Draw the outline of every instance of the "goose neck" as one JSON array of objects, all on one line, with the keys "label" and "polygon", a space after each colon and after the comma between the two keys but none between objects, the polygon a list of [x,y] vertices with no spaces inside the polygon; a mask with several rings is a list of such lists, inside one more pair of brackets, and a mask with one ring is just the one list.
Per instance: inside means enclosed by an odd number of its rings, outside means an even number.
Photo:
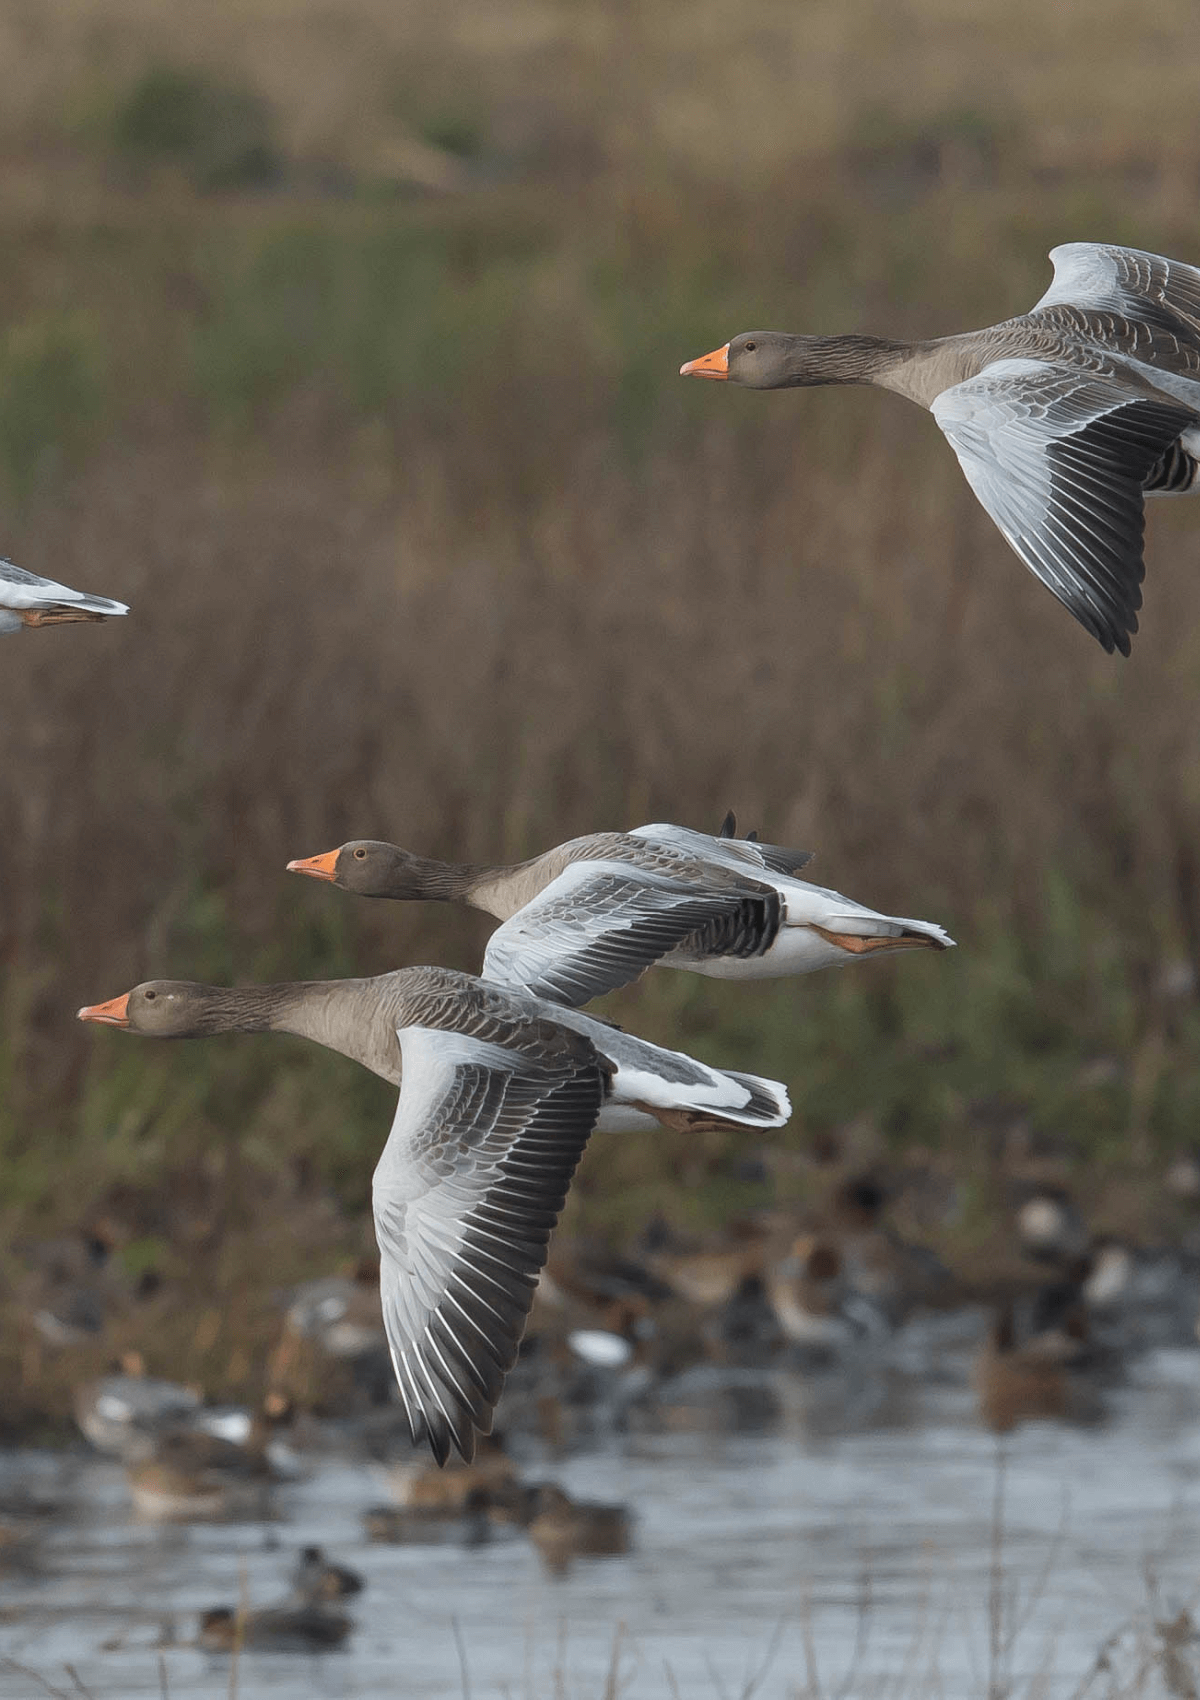
[{"label": "goose neck", "polygon": [[421,897],[427,900],[465,903],[478,907],[486,907],[478,901],[478,894],[504,875],[509,870],[498,866],[465,864],[413,857],[406,866],[405,886],[415,886]]},{"label": "goose neck", "polygon": [[904,364],[913,352],[913,344],[867,335],[846,334],[826,336],[797,336],[786,360],[787,385],[800,387],[839,384],[885,384],[889,375]]},{"label": "goose neck", "polygon": [[194,1031],[198,1033],[275,1031],[305,1038],[342,1054],[390,1080],[399,1080],[399,1051],[385,978],[285,983],[231,988],[208,988]]}]

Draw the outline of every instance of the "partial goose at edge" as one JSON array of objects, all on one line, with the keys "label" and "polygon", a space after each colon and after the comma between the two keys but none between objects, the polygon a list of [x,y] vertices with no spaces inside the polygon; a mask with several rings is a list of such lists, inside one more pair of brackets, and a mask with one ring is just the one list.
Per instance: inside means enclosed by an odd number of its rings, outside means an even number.
[{"label": "partial goose at edge", "polygon": [[82,621],[97,622],[129,613],[127,605],[111,599],[80,592],[19,567],[7,559],[0,558],[0,633],[15,632],[23,626],[33,627]]}]

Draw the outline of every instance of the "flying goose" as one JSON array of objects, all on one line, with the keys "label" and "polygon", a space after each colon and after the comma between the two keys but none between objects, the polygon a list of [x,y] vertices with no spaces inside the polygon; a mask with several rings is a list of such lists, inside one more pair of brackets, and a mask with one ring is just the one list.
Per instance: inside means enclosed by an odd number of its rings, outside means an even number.
[{"label": "flying goose", "polygon": [[513,866],[469,866],[424,859],[386,842],[357,840],[316,857],[288,862],[288,870],[327,880],[364,896],[460,900],[501,920],[489,942],[481,973],[489,982],[575,1006],[628,983],[656,962],[722,978],[766,978],[811,971],[881,951],[914,947],[945,949],[955,942],[939,927],[923,921],[887,916],[793,876],[810,858],[805,852],[658,823],[626,833],[592,833]]},{"label": "flying goose", "polygon": [[393,1125],[374,1174],[374,1217],[381,1258],[382,1307],[392,1360],[415,1442],[426,1436],[440,1464],[455,1447],[465,1460],[472,1457],[476,1432],[485,1432],[525,1325],[550,1237],[577,1163],[593,1129],[623,1130],[663,1124],[685,1128],[761,1128],[782,1126],[791,1111],[785,1087],[756,1076],[713,1068],[632,1037],[596,1019],[447,970],[420,966],[366,979],[230,988],[160,980],[78,1013],[79,1018],[162,1038],[271,1029],[305,1036],[357,1061],[401,1089]]},{"label": "flying goose", "polygon": [[954,449],[973,491],[1023,562],[1106,648],[1128,655],[1141,601],[1144,495],[1186,494],[1196,487],[1200,456],[1200,269],[1139,250],[1092,243],[1070,243],[1053,249],[1054,282],[1030,312],[984,329],[913,344],[859,335],[813,336],[754,331],[740,334],[717,350],[682,365],[681,373],[762,389],[866,382],[892,390],[930,409]]},{"label": "flying goose", "polygon": [[0,633],[14,632],[24,626],[32,627],[78,621],[98,621],[127,614],[129,608],[125,604],[103,597],[85,594],[30,572],[0,557]]}]

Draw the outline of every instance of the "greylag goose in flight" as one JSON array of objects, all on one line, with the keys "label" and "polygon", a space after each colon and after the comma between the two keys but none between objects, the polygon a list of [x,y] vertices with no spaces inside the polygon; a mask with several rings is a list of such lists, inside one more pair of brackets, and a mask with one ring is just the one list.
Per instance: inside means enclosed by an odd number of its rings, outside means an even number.
[{"label": "greylag goose in flight", "polygon": [[713,1068],[629,1036],[602,1021],[447,970],[420,966],[370,978],[228,989],[169,981],[150,981],[115,999],[79,1010],[79,1018],[162,1038],[266,1029],[299,1034],[346,1055],[400,1088],[394,1122],[374,1174],[374,1217],[381,1258],[382,1308],[393,1364],[415,1442],[426,1435],[439,1463],[455,1448],[469,1461],[477,1432],[487,1432],[505,1375],[514,1362],[552,1230],[592,1129],[621,1130],[666,1125],[687,1128],[769,1128],[783,1125],[791,1111],[785,1087],[757,1076]]},{"label": "greylag goose in flight", "polygon": [[82,593],[21,568],[6,559],[0,559],[0,633],[14,632],[24,626],[38,626],[81,621],[100,621],[128,613],[126,604],[103,597]]},{"label": "greylag goose in flight", "polygon": [[508,866],[468,866],[425,859],[383,841],[353,841],[323,855],[290,862],[287,867],[365,896],[460,900],[501,920],[488,945],[481,973],[486,981],[573,1006],[629,983],[656,962],[720,978],[753,979],[804,973],[891,949],[950,947],[954,942],[942,928],[923,921],[883,915],[839,894],[799,880],[794,873],[810,859],[805,852],[658,823],[626,833],[601,832],[574,839],[526,862]]},{"label": "greylag goose in flight", "polygon": [[973,491],[1021,560],[1106,648],[1128,655],[1142,599],[1144,496],[1184,494],[1196,488],[1200,454],[1200,269],[1152,254],[1103,244],[1071,243],[1053,249],[1054,281],[1032,311],[984,329],[913,343],[857,335],[813,336],[767,331],[743,332],[717,350],[684,364],[680,372],[761,389],[866,382],[895,391],[929,409],[954,449]]}]

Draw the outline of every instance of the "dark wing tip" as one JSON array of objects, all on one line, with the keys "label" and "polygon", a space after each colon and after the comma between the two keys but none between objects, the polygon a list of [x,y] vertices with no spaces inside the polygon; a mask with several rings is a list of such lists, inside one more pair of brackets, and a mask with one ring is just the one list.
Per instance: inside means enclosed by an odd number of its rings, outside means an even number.
[{"label": "dark wing tip", "polygon": [[731,808],[726,814],[717,835],[719,838],[734,839],[737,835],[737,825],[735,812]]}]

